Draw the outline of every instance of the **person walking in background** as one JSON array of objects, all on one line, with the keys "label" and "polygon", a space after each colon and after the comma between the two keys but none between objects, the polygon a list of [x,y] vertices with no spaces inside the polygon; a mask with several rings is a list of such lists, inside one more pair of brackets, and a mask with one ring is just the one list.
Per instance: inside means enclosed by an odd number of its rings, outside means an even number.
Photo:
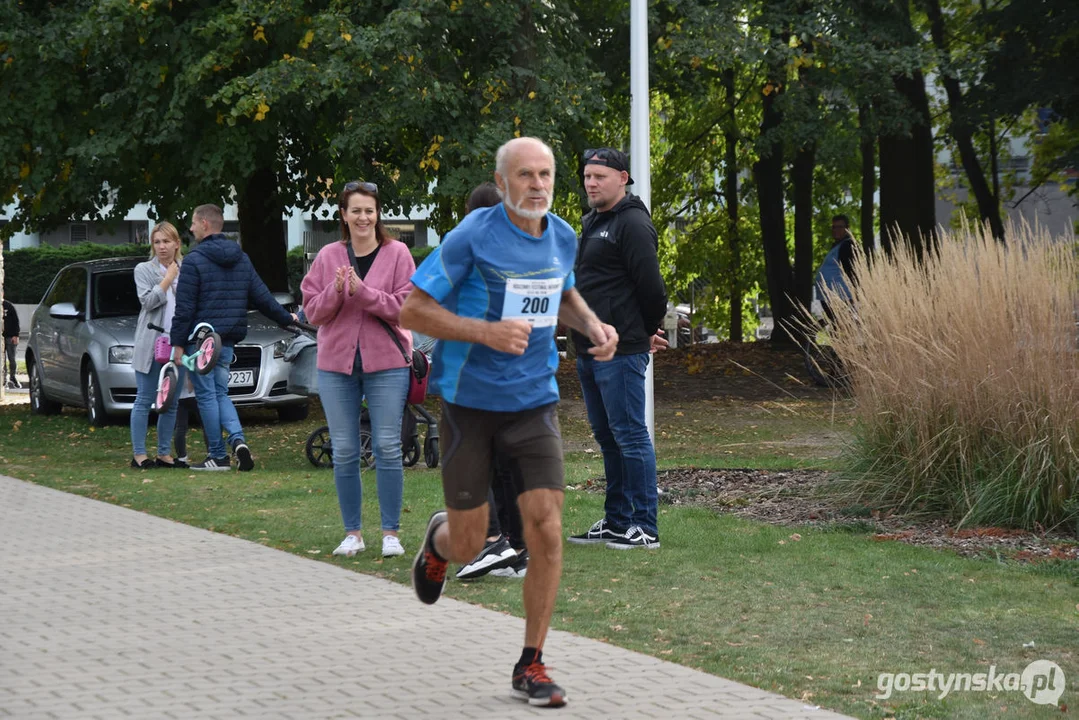
[{"label": "person walking in background", "polygon": [[572,334],[577,353],[577,367],[590,425],[603,456],[606,484],[605,515],[588,529],[567,539],[574,544],[603,544],[612,549],[659,548],[656,456],[645,418],[645,376],[651,353],[667,344],[658,331],[666,311],[667,297],[657,258],[658,237],[644,202],[625,191],[633,183],[626,154],[611,148],[601,148],[584,152],[583,179],[591,210],[583,219],[575,269],[579,293],[602,321],[618,329],[619,344],[613,361],[600,363],[588,353],[594,342],[588,335]]},{"label": "person walking in background", "polygon": [[6,388],[11,389],[18,389],[22,387],[16,376],[17,365],[16,360],[16,354],[20,331],[20,325],[18,315],[15,306],[5,298],[2,305],[3,311],[2,325],[5,355],[8,369]]},{"label": "person walking in background", "polygon": [[817,271],[815,278],[815,289],[825,317],[830,322],[835,318],[829,302],[829,292],[848,303],[852,301],[851,286],[856,283],[855,266],[856,242],[849,228],[849,217],[840,213],[831,219],[831,235],[833,240],[829,250]]},{"label": "person walking in background", "polygon": [[[136,376],[136,396],[130,416],[130,430],[133,453],[130,467],[144,469],[156,467],[171,468],[186,468],[188,464],[172,459],[171,447],[177,411],[175,402],[168,411],[157,415],[157,451],[155,460],[149,459],[146,447],[149,413],[157,391],[158,379],[162,364],[155,359],[155,344],[162,332],[149,326],[170,328],[176,307],[176,288],[182,262],[181,240],[178,231],[171,223],[162,222],[155,225],[151,233],[151,259],[136,266],[134,276],[137,294],[141,307],[135,330],[132,363]],[[179,383],[185,383],[186,373],[182,366],[177,366]]]},{"label": "person walking in background", "polygon": [[193,354],[197,348],[187,339],[199,322],[210,323],[221,337],[223,345],[216,366],[206,375],[193,373],[191,377],[204,430],[209,441],[208,455],[203,462],[192,464],[190,469],[201,471],[227,471],[232,466],[221,431],[226,431],[228,444],[236,455],[240,472],[253,470],[254,461],[236,411],[228,394],[229,369],[234,360],[234,346],[247,336],[247,311],[249,303],[283,327],[297,319],[278,303],[254,269],[250,259],[237,243],[222,234],[224,220],[221,208],[215,205],[201,205],[194,210],[190,231],[198,244],[188,255],[181,268],[176,295],[176,308],[170,331],[174,362],[178,365],[186,347],[187,354]]},{"label": "person walking in background", "polygon": [[448,562],[466,562],[482,548],[488,520],[487,499],[494,453],[508,457],[510,470],[523,488],[518,498],[530,558],[522,592],[526,616],[524,647],[512,673],[512,695],[533,705],[557,707],[566,704],[567,694],[548,676],[542,653],[561,576],[562,562],[561,522],[564,493],[562,442],[557,414],[558,388],[554,375],[558,360],[554,329],[559,320],[589,337],[595,345],[588,351],[601,361],[612,357],[618,338],[613,328],[598,321],[574,288],[573,260],[577,236],[567,223],[551,213],[556,166],[551,148],[536,138],[518,138],[505,143],[496,153],[495,179],[503,203],[469,213],[421,265],[412,280],[415,287],[402,308],[401,324],[438,339],[431,381],[442,400],[442,476],[446,509],[433,513],[413,565],[413,586],[420,601],[433,605],[442,594]]},{"label": "person walking in background", "polygon": [[372,182],[349,182],[339,195],[341,240],[321,249],[301,285],[308,322],[319,326],[317,353],[319,393],[328,423],[333,450],[335,484],[346,536],[332,554],[351,556],[366,549],[362,534],[362,487],[360,467],[360,432],[362,400],[366,399],[370,420],[381,521],[383,558],[402,555],[405,551],[398,537],[404,482],[400,431],[408,393],[412,338],[399,324],[400,310],[409,292],[415,265],[407,246],[389,236],[383,224],[378,189]]},{"label": "person walking in background", "polygon": [[[496,453],[492,463],[491,483],[488,492],[488,531],[483,549],[470,561],[459,568],[456,577],[461,580],[474,580],[489,574],[499,577],[522,578],[526,575],[528,557],[517,499],[521,489],[517,487],[507,459]],[[501,202],[497,186],[491,182],[485,182],[474,188],[466,203],[466,215],[479,208],[495,206]]]}]

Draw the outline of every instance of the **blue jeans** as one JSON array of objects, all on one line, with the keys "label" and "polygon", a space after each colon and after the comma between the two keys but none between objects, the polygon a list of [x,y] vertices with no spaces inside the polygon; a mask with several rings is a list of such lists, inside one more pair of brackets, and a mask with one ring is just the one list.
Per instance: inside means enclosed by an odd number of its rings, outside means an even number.
[{"label": "blue jeans", "polygon": [[[230,346],[222,346],[217,364],[208,374],[203,375],[193,372],[191,378],[205,434],[209,443],[208,454],[211,458],[220,459],[228,457],[228,450],[222,438],[222,429],[227,435],[229,448],[244,441],[244,435],[236,409],[228,395],[229,370],[234,360],[234,348]],[[193,354],[197,349],[193,343],[187,346],[186,353]]]},{"label": "blue jeans", "polygon": [[[153,361],[149,373],[136,372],[137,393],[130,416],[130,429],[133,455],[148,455],[146,448],[146,438],[150,409],[156,394],[159,376],[162,364]],[[171,455],[171,447],[177,412],[178,402],[174,401],[168,412],[157,415],[157,456]],[[186,370],[180,366],[178,378],[179,388],[183,386]]]},{"label": "blue jeans", "polygon": [[362,529],[362,487],[360,469],[360,431],[361,399],[366,398],[370,421],[382,530],[398,531],[403,498],[403,474],[401,436],[402,423],[409,382],[409,368],[398,368],[369,373],[363,372],[358,353],[352,374],[318,370],[319,393],[329,428],[333,451],[334,477],[342,519],[346,533]]},{"label": "blue jeans", "polygon": [[616,529],[623,530],[635,525],[652,535],[658,535],[657,524],[658,501],[655,450],[647,429],[645,414],[645,374],[650,358],[649,352],[630,355],[617,355],[608,362],[595,361],[590,355],[578,355],[577,368],[590,425],[602,452],[606,479],[605,520]]}]

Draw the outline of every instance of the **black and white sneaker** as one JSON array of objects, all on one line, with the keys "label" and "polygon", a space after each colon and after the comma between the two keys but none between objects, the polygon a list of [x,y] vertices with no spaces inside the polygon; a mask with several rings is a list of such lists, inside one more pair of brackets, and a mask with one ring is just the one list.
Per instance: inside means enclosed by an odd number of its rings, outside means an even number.
[{"label": "black and white sneaker", "polygon": [[607,524],[605,519],[601,519],[595,523],[586,532],[576,535],[572,535],[567,538],[569,543],[580,544],[594,544],[610,542],[623,535],[625,531],[617,530]]},{"label": "black and white sneaker", "polygon": [[203,462],[192,464],[189,468],[194,471],[231,471],[231,466],[230,461],[228,457],[220,458],[213,458],[208,456]]},{"label": "black and white sneaker", "polygon": [[623,535],[607,543],[606,547],[611,549],[624,550],[639,548],[656,549],[660,548],[660,543],[657,535],[651,535],[645,532],[638,526],[633,526]]},{"label": "black and white sneaker", "polygon": [[521,550],[513,564],[507,567],[492,570],[490,573],[493,577],[515,578],[518,579],[523,578],[527,575],[528,555],[527,550]]},{"label": "black and white sneaker", "polygon": [[240,442],[233,447],[233,451],[238,461],[238,470],[242,472],[250,471],[254,468],[254,464],[251,452],[246,443]]},{"label": "black and white sneaker", "polygon": [[467,580],[479,578],[495,570],[513,565],[517,560],[517,554],[505,537],[501,537],[497,540],[488,542],[480,553],[471,561],[458,570],[456,577],[461,580]]}]

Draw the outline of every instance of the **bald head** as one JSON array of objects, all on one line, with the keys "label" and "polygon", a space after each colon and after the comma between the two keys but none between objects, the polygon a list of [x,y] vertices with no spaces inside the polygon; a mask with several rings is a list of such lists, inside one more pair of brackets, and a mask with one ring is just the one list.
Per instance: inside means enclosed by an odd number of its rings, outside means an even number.
[{"label": "bald head", "polygon": [[505,177],[508,163],[522,150],[539,150],[545,153],[550,160],[552,169],[554,168],[555,161],[553,152],[547,144],[537,138],[531,137],[513,138],[501,146],[496,153],[495,165],[495,172]]},{"label": "bald head", "polygon": [[555,175],[555,161],[551,148],[537,138],[516,138],[502,145],[496,155],[495,181],[505,209],[515,223],[542,220],[553,204],[553,190]]}]

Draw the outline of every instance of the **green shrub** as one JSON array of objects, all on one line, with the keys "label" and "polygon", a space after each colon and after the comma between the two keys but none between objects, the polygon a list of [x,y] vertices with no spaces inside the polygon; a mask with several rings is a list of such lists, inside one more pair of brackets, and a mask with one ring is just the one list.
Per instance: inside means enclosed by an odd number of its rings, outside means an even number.
[{"label": "green shrub", "polygon": [[304,250],[302,245],[293,248],[288,251],[286,258],[288,280],[290,291],[297,303],[302,303],[301,291],[300,290],[302,280],[305,273],[304,258]]},{"label": "green shrub", "polygon": [[132,244],[114,245],[80,243],[61,247],[45,246],[18,249],[4,253],[5,273],[5,298],[14,303],[25,304],[36,304],[41,300],[58,271],[66,265],[76,262],[94,259],[116,257],[149,257],[149,246]]},{"label": "green shrub", "polygon": [[1071,244],[1036,235],[1028,229],[1009,233],[1007,246],[968,230],[941,238],[938,249],[919,265],[905,247],[890,258],[876,257],[871,265],[860,259],[854,309],[835,298],[831,303],[838,316],[831,343],[850,372],[858,419],[855,439],[847,457],[851,468],[848,488],[856,498],[944,516],[961,525],[1008,525],[1032,529],[1079,525],[1079,348],[1076,319],[1079,296],[1079,262]]}]

